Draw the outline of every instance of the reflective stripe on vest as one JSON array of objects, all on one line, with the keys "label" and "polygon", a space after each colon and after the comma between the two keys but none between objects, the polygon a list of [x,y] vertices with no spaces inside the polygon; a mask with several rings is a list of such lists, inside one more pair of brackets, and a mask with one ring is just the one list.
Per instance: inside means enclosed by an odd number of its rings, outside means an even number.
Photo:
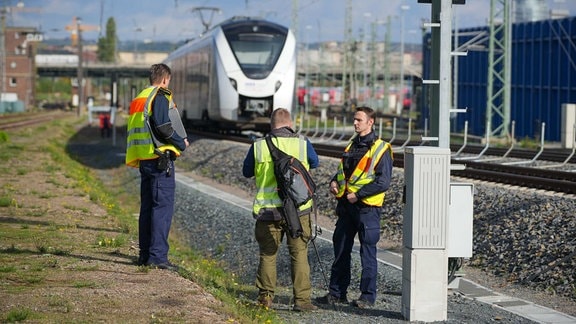
[{"label": "reflective stripe on vest", "polygon": [[[154,152],[154,143],[148,126],[145,121],[147,117],[151,112],[152,107],[152,103],[158,92],[158,87],[148,87],[139,93],[137,97],[130,103],[129,117],[127,125],[127,138],[126,165],[133,167],[139,167],[139,161],[154,159],[158,157]],[[172,150],[178,157],[181,153],[177,148],[170,144],[166,144],[157,148],[161,151]],[[171,94],[166,96],[172,106],[173,103]]]},{"label": "reflective stripe on vest", "polygon": [[[278,194],[276,179],[274,175],[274,167],[271,155],[266,142],[265,138],[260,138],[254,144],[255,174],[257,192],[254,199],[253,208],[254,215],[258,215],[262,209],[278,208],[282,206],[282,202]],[[303,136],[297,137],[277,137],[272,139],[275,145],[281,150],[299,159],[308,171],[309,167],[307,156],[307,143]],[[312,207],[312,201],[309,201],[298,209],[303,211]]]},{"label": "reflective stripe on vest", "polygon": [[[374,181],[376,176],[374,169],[386,151],[391,149],[391,145],[378,138],[371,147],[365,154],[358,163],[355,169],[352,173],[349,179],[345,179],[345,176],[343,168],[343,161],[341,160],[336,178],[339,188],[336,198],[341,198],[347,193],[356,193],[365,185]],[[371,206],[382,206],[385,198],[385,193],[383,192],[378,194],[367,197],[364,197],[360,200],[365,204]],[[352,145],[352,142],[346,147],[345,152],[349,151]]]}]

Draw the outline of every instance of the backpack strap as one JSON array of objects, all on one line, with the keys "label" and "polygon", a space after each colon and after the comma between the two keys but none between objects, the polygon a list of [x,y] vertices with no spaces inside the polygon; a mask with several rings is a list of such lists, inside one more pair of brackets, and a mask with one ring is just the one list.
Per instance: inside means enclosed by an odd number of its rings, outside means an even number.
[{"label": "backpack strap", "polygon": [[276,147],[272,141],[272,137],[277,138],[275,135],[267,135],[265,138],[267,144],[273,160],[276,161],[287,155],[287,154],[282,151]]}]

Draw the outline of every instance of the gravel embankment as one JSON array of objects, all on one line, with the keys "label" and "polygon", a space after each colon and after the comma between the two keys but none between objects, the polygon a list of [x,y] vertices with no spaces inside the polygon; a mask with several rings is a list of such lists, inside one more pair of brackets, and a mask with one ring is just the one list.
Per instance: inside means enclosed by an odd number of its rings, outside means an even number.
[{"label": "gravel embankment", "polygon": [[[516,191],[499,186],[475,184],[474,211],[474,256],[466,264],[499,276],[519,289],[525,287],[568,297],[576,301],[575,277],[576,259],[574,255],[576,246],[574,231],[576,224],[573,212],[576,206],[576,200],[572,197],[561,197],[529,191]],[[192,246],[223,262],[242,282],[253,283],[257,264],[257,245],[253,237],[253,220],[250,213],[227,205],[216,199],[179,187],[177,191],[177,206],[174,226],[186,233]],[[219,183],[235,187],[251,196],[254,191],[253,179],[245,179],[241,174],[241,165],[247,149],[246,145],[220,141],[196,140],[177,163],[179,167],[210,178]],[[401,271],[383,265],[380,270],[379,288],[380,294],[375,308],[368,311],[359,311],[348,306],[344,307],[342,312],[329,311],[310,314],[301,314],[285,311],[287,321],[299,322],[329,322],[354,323],[362,321],[376,323],[401,321]],[[448,322],[528,322],[527,320],[501,310],[451,294],[448,298]],[[382,238],[394,242],[401,242],[402,230],[402,203],[403,169],[394,172],[393,184],[387,194],[382,221]],[[329,217],[333,214],[335,203],[326,190],[327,182],[336,168],[336,161],[332,159],[321,159],[321,167],[312,173],[318,185],[318,208]],[[284,246],[278,260],[278,286],[283,287],[275,300],[275,309],[287,310],[291,297],[288,254]],[[322,296],[325,292],[324,280],[313,247],[310,251],[314,296]],[[332,256],[331,245],[323,240],[315,240],[324,271],[328,274]],[[356,279],[351,285],[350,298],[356,297],[358,283]],[[359,259],[354,257],[353,273],[360,273]],[[243,296],[254,300],[256,296]]]}]

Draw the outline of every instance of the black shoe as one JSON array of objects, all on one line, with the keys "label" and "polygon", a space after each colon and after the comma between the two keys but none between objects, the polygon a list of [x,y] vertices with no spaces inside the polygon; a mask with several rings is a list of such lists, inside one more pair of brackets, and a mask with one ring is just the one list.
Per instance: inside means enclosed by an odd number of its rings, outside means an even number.
[{"label": "black shoe", "polygon": [[146,265],[152,268],[161,269],[163,269],[177,272],[179,271],[179,267],[169,262],[165,262],[163,263],[158,263],[160,264],[152,263],[147,263]]},{"label": "black shoe", "polygon": [[363,309],[369,309],[374,307],[374,303],[372,303],[362,299],[356,299],[358,300],[353,300],[351,304],[352,306],[357,307]]},{"label": "black shoe", "polygon": [[348,301],[346,297],[341,297],[339,298],[334,296],[329,293],[324,296],[320,297],[316,297],[315,301],[321,304],[326,304],[330,305],[335,304],[348,304]]},{"label": "black shoe", "polygon": [[148,260],[148,258],[147,257],[139,256],[138,260],[137,261],[137,265],[140,266],[146,265],[146,264]]}]

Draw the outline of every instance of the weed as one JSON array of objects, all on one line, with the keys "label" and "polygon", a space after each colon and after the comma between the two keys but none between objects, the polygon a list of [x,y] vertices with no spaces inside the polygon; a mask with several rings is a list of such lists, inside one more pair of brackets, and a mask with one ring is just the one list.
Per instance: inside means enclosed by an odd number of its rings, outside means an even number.
[{"label": "weed", "polygon": [[5,143],[9,141],[9,137],[7,133],[3,131],[0,131],[0,143]]},{"label": "weed", "polygon": [[16,268],[13,266],[0,266],[0,273],[7,273],[16,272]]},{"label": "weed", "polygon": [[7,196],[4,196],[0,197],[0,207],[4,207],[17,206],[16,200],[11,197]]},{"label": "weed", "polygon": [[48,193],[42,193],[38,195],[38,197],[44,199],[48,199],[56,197],[56,195]]},{"label": "weed", "polygon": [[126,242],[126,237],[123,235],[119,235],[115,238],[104,237],[102,234],[100,234],[97,241],[97,245],[101,247],[115,247],[115,248],[123,246]]},{"label": "weed", "polygon": [[6,322],[21,322],[27,320],[33,314],[31,310],[27,308],[18,308],[10,310],[6,316]]},{"label": "weed", "polygon": [[61,170],[60,167],[59,167],[55,165],[50,164],[46,166],[45,167],[45,171],[49,173],[50,174],[54,173]]},{"label": "weed", "polygon": [[78,281],[73,283],[73,287],[78,288],[96,288],[97,286],[97,284],[93,282],[87,281]]},{"label": "weed", "polygon": [[89,209],[85,207],[71,206],[73,205],[64,204],[63,207],[67,209],[77,211],[81,211],[85,213],[89,213]]},{"label": "weed", "polygon": [[[47,215],[48,211],[45,209],[31,209],[33,210],[28,210],[26,213],[27,216],[35,217],[39,217]],[[27,226],[26,228],[28,228]]]},{"label": "weed", "polygon": [[150,271],[150,267],[142,265],[143,266],[138,266],[137,268],[137,272],[142,273],[149,273]]},{"label": "weed", "polygon": [[32,276],[28,276],[26,279],[25,277],[25,281],[30,284],[35,284],[40,283],[44,281],[44,276],[41,276],[33,275]]},{"label": "weed", "polygon": [[69,256],[71,253],[71,251],[58,248],[59,249],[53,249],[52,254],[58,256]]},{"label": "weed", "polygon": [[56,296],[52,296],[48,302],[48,306],[53,307],[61,307],[65,310],[63,310],[64,313],[68,313],[71,311],[72,307],[72,305],[66,300]]}]

